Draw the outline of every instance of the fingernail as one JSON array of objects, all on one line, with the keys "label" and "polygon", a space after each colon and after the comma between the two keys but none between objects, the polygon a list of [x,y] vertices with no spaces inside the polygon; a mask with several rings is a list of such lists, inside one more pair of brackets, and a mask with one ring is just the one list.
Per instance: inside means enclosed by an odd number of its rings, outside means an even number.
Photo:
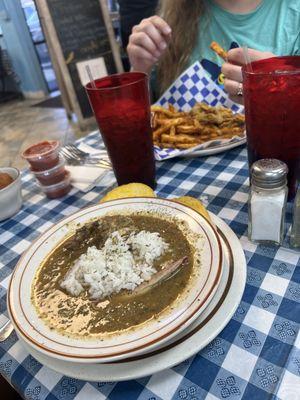
[{"label": "fingernail", "polygon": [[164,42],[163,41],[160,45],[160,47],[163,51],[167,46],[168,45]]},{"label": "fingernail", "polygon": [[165,29],[164,27],[164,33],[168,35],[168,33],[169,35],[172,31],[170,27],[166,27]]}]

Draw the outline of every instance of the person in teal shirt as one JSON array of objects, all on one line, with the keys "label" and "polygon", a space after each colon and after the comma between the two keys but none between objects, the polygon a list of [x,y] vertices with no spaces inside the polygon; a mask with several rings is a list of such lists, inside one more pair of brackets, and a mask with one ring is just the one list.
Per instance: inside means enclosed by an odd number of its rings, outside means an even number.
[{"label": "person in teal shirt", "polygon": [[[242,103],[242,80],[241,67],[244,63],[244,57],[240,47],[244,45],[248,46],[250,57],[252,61],[274,56],[287,55],[300,55],[300,0],[162,0],[160,4],[159,15],[144,20],[133,29],[127,49],[132,68],[132,70],[150,73],[155,66],[157,75],[156,83],[158,92],[162,93],[176,78],[183,70],[196,61],[200,61],[203,66],[214,81],[225,88],[231,98],[235,101]],[[229,53],[226,63],[209,48],[212,41],[218,42]]]}]

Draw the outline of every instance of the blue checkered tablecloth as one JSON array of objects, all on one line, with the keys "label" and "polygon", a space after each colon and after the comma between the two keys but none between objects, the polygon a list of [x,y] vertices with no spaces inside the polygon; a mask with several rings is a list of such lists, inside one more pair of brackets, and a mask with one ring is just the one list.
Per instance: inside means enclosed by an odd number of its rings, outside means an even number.
[{"label": "blue checkered tablecloth", "polygon": [[[242,147],[212,157],[188,159],[174,159],[158,164],[157,173],[158,180],[157,193],[163,197],[181,196],[186,194],[207,200],[208,209],[226,221],[240,239],[246,255],[248,267],[246,288],[241,302],[233,318],[216,339],[194,357],[173,368],[143,379],[117,383],[107,382],[86,382],[67,377],[53,371],[38,362],[23,349],[14,333],[0,345],[0,372],[24,398],[35,400],[88,400],[98,399],[121,400],[145,400],[174,399],[178,400],[219,399],[269,399],[300,400],[300,336],[299,332],[300,312],[300,254],[285,247],[275,248],[253,245],[247,238],[247,214],[248,178],[246,149]],[[111,187],[113,180],[109,184],[100,184],[93,190],[84,194],[74,189],[64,198],[50,201],[42,194],[29,173],[25,171],[22,175],[24,202],[22,209],[16,216],[0,224],[0,317],[7,315],[6,302],[6,291],[11,273],[20,256],[33,240],[55,222],[89,204],[96,203]],[[86,143],[93,145],[97,144],[98,134],[92,134],[85,139]],[[292,216],[288,211],[288,223]]]}]

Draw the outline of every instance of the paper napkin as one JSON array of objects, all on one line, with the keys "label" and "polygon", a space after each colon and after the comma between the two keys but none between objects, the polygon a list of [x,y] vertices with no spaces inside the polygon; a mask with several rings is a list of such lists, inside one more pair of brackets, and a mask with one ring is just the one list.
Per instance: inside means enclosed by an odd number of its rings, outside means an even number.
[{"label": "paper napkin", "polygon": [[[109,178],[108,179],[113,181],[114,177],[112,170],[105,169],[97,166],[74,166],[66,165],[66,169],[71,173],[71,182],[74,187],[84,192],[88,192],[101,181],[105,178]],[[80,143],[78,146],[79,149],[88,153],[91,155],[100,155],[104,158],[108,158],[107,154],[105,150],[98,150],[84,143]]]}]

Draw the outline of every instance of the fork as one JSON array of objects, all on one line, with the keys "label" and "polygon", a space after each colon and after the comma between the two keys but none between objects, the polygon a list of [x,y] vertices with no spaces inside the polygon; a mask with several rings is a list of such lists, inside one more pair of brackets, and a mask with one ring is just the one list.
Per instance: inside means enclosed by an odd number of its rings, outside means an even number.
[{"label": "fork", "polygon": [[0,342],[2,342],[8,338],[14,329],[12,324],[10,320],[8,320],[5,324],[0,327]]},{"label": "fork", "polygon": [[107,154],[105,150],[99,152],[103,154],[102,158],[101,156],[91,155],[81,150],[74,145],[72,144],[68,144],[61,148],[61,153],[72,162],[73,159],[78,161],[83,162],[86,164],[97,164],[101,163],[102,165],[106,165],[111,166],[111,163],[108,158]]},{"label": "fork", "polygon": [[93,160],[82,158],[70,153],[63,148],[59,150],[61,155],[62,154],[66,160],[69,165],[74,165],[74,166],[78,165],[82,165],[96,167],[100,167],[106,169],[112,169],[111,164],[108,160],[102,159],[93,159]]},{"label": "fork", "polygon": [[67,158],[75,160],[83,163],[96,164],[100,163],[102,164],[111,165],[110,161],[105,157],[101,157],[85,156],[79,155],[75,153],[64,148],[63,147],[60,151],[61,154],[65,156],[65,158]]},{"label": "fork", "polygon": [[66,158],[73,159],[80,162],[96,164],[100,163],[105,164],[110,166],[111,165],[110,161],[106,158],[89,156],[84,156],[77,154],[74,152],[69,150],[64,147],[60,149],[60,153]]},{"label": "fork", "polygon": [[84,158],[87,161],[93,161],[101,159],[101,160],[104,158],[99,157],[101,154],[102,152],[102,156],[106,156],[105,159],[107,156],[107,154],[105,149],[101,150],[98,151],[99,155],[92,155],[80,149],[74,145],[72,144],[68,144],[64,146],[64,149],[70,153],[71,154],[80,158]]}]

